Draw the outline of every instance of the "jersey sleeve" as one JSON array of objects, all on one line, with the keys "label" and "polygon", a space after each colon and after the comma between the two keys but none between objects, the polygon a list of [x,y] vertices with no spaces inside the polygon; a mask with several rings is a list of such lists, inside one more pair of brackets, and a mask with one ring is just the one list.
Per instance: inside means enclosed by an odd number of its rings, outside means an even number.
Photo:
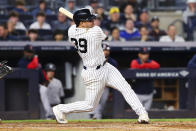
[{"label": "jersey sleeve", "polygon": [[68,40],[71,44],[71,28],[70,30],[71,26],[68,31]]},{"label": "jersey sleeve", "polygon": [[71,39],[73,32],[74,28],[76,28],[75,24],[74,26],[73,24],[68,30],[68,40],[71,44],[72,43]]},{"label": "jersey sleeve", "polygon": [[106,39],[107,37],[104,33],[102,29],[98,26],[96,26],[97,33],[100,40],[102,40],[102,41]]}]

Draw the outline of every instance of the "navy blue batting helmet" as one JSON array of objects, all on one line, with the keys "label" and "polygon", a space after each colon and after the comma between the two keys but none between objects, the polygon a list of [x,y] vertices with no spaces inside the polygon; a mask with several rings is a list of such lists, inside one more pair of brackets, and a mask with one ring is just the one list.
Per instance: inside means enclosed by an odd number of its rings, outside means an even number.
[{"label": "navy blue batting helmet", "polygon": [[73,19],[77,27],[78,25],[79,27],[80,22],[91,21],[97,17],[93,14],[92,14],[90,10],[86,8],[82,8],[84,9],[77,10],[74,14]]}]

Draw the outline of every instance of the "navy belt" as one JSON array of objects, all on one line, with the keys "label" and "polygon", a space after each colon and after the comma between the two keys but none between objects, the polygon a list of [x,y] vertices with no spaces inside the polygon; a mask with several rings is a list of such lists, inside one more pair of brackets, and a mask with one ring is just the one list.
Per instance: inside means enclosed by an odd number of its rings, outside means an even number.
[{"label": "navy belt", "polygon": [[[101,68],[101,66],[104,66],[105,65],[107,61],[104,61],[102,65],[100,65],[97,66],[96,69],[97,70]],[[87,70],[87,67],[85,66],[82,67],[86,70]]]}]

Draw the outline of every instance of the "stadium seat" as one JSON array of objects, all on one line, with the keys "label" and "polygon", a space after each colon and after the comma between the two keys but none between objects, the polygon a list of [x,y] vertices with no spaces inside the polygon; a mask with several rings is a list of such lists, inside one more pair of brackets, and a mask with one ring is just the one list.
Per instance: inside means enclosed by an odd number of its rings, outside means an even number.
[{"label": "stadium seat", "polygon": [[43,35],[43,40],[48,41],[54,40],[52,39],[52,35],[45,35],[44,37]]},{"label": "stadium seat", "polygon": [[7,21],[8,19],[8,15],[2,14],[0,14],[0,21]]},{"label": "stadium seat", "polygon": [[21,14],[19,17],[20,20],[24,22],[26,21],[30,21],[31,20],[32,21],[33,20],[33,16],[31,15],[25,14]]},{"label": "stadium seat", "polygon": [[55,15],[47,15],[46,17],[46,21],[50,23],[53,21],[57,20],[57,16]]},{"label": "stadium seat", "polygon": [[39,35],[42,36],[52,36],[53,33],[52,30],[47,30],[39,29],[38,32]]},{"label": "stadium seat", "polygon": [[68,30],[56,30],[53,32],[53,38],[55,34],[55,33],[59,31],[63,33],[66,41],[68,38]]},{"label": "stadium seat", "polygon": [[12,11],[14,8],[14,6],[7,6],[6,9],[8,12]]},{"label": "stadium seat", "polygon": [[25,20],[24,23],[25,27],[28,28],[29,28],[29,26],[35,21],[31,20]]},{"label": "stadium seat", "polygon": [[19,30],[14,30],[21,36],[25,36],[26,35],[26,31],[25,30],[21,30],[17,29]]},{"label": "stadium seat", "polygon": [[18,36],[18,40],[26,41],[30,41],[29,40],[27,36]]}]

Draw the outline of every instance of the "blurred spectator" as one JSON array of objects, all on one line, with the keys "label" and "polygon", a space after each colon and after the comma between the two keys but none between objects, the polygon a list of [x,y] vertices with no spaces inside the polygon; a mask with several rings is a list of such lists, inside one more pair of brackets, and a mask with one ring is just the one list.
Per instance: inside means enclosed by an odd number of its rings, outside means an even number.
[{"label": "blurred spectator", "polygon": [[[149,110],[151,106],[153,98],[153,92],[154,88],[153,85],[153,81],[151,80],[136,80],[133,84],[133,88],[138,97],[145,108],[147,110]],[[160,64],[155,61],[150,59],[149,56],[149,52],[147,48],[143,48],[139,51],[138,55],[138,59],[136,59],[132,60],[130,64],[130,68],[135,69],[156,69],[160,68]]]},{"label": "blurred spectator", "polygon": [[97,17],[100,17],[102,21],[103,20],[106,20],[107,19],[107,15],[105,15],[105,12],[104,7],[102,3],[101,2],[98,6],[96,11]]},{"label": "blurred spectator", "polygon": [[[136,0],[139,7],[140,8],[142,9],[148,6],[148,2],[150,1],[144,0]],[[131,0],[133,1],[135,0]],[[152,3],[152,2],[151,1],[151,3]],[[152,6],[152,5],[151,4],[151,6]]]},{"label": "blurred spectator", "polygon": [[27,12],[27,10],[25,6],[25,2],[22,0],[17,0],[16,3],[16,7],[12,10],[20,14],[26,14]]},{"label": "blurred spectator", "polygon": [[185,25],[185,30],[187,33],[187,38],[188,40],[192,40],[194,39],[193,34],[195,29],[196,23],[196,19],[194,18],[190,18],[191,16],[195,16],[196,12],[196,0],[187,0],[187,7],[185,11],[183,13],[183,18]]},{"label": "blurred spectator", "polygon": [[177,30],[175,26],[173,25],[169,25],[168,28],[167,36],[163,36],[160,38],[160,42],[184,42],[185,40],[181,37],[177,35]]},{"label": "blurred spectator", "polygon": [[139,17],[139,21],[137,22],[136,23],[136,27],[139,28],[142,26],[146,26],[148,29],[149,31],[151,28],[151,26],[149,20],[149,15],[147,10],[145,9],[143,9]]},{"label": "blurred spectator", "polygon": [[46,118],[48,119],[52,118],[53,114],[51,107],[52,107],[56,105],[61,103],[61,98],[64,97],[64,92],[63,87],[61,81],[54,77],[55,76],[56,66],[54,64],[50,63],[48,63],[45,67],[46,76],[49,82],[48,86],[47,87],[45,86],[41,86],[40,89],[41,102],[44,104],[47,103],[44,107],[48,109],[44,109],[51,112],[48,113],[51,115]]},{"label": "blurred spectator", "polygon": [[110,16],[109,15],[109,20],[105,23],[103,23],[104,28],[110,31],[112,31],[110,30],[114,27],[118,27],[120,30],[124,28],[122,21],[120,19],[120,12],[119,8],[115,7],[112,7],[109,12]]},{"label": "blurred spectator", "polygon": [[111,32],[111,36],[109,36],[108,40],[111,41],[119,41],[123,42],[126,41],[124,38],[120,37],[120,30],[116,27],[114,27]]},{"label": "blurred spectator", "polygon": [[19,21],[19,14],[18,13],[13,11],[14,12],[10,12],[9,15],[9,19],[8,20],[10,23],[11,21],[14,27],[14,29],[19,30],[26,30],[26,28],[23,23]]},{"label": "blurred spectator", "polygon": [[0,24],[0,41],[7,41],[11,40],[15,40],[17,39],[13,36],[9,35],[6,24]]},{"label": "blurred spectator", "polygon": [[139,30],[140,31],[140,35],[141,35],[139,40],[142,41],[154,41],[154,40],[150,35],[149,37],[149,33],[148,30],[146,26],[141,26]]},{"label": "blurred spectator", "polygon": [[119,0],[119,3],[116,5],[120,7],[120,11],[123,12],[124,12],[125,7],[128,5],[132,5],[133,9],[134,7],[134,12],[138,14],[139,12],[138,11],[142,9],[141,6],[138,6],[138,1],[141,1],[139,0]]},{"label": "blurred spectator", "polygon": [[123,21],[126,21],[127,19],[131,19],[135,22],[136,21],[136,17],[134,13],[134,10],[132,5],[128,4],[129,5],[126,5],[124,9],[124,14],[123,12],[122,17]]},{"label": "blurred spectator", "polygon": [[45,0],[40,0],[39,5],[40,6],[36,8],[32,11],[32,15],[35,17],[39,12],[42,12],[46,14],[47,15],[51,15],[52,13],[52,11],[46,7],[46,3]]},{"label": "blurred spectator", "polygon": [[97,19],[94,20],[94,25],[96,26],[100,26],[101,28],[101,18],[99,16],[95,18]]},{"label": "blurred spectator", "polygon": [[58,20],[54,21],[52,25],[53,25],[53,30],[67,30],[70,25],[70,22],[66,16],[59,12],[58,15]]},{"label": "blurred spectator", "polygon": [[125,30],[120,31],[120,36],[128,41],[128,40],[132,40],[131,39],[140,37],[140,34],[138,30],[134,27],[134,23],[132,19],[127,19],[125,23]]},{"label": "blurred spectator", "polygon": [[186,25],[188,22],[188,17],[193,16],[195,15],[196,11],[196,0],[187,0],[187,8],[186,9],[183,13],[183,19]]},{"label": "blurred spectator", "polygon": [[56,30],[54,33],[53,38],[55,41],[61,41],[65,40],[64,33],[64,32],[60,30]]},{"label": "blurred spectator", "polygon": [[97,10],[98,4],[98,0],[90,0],[89,4],[93,9],[95,13]]},{"label": "blurred spectator", "polygon": [[160,29],[159,27],[160,21],[158,17],[156,16],[154,16],[151,21],[151,25],[152,29],[149,34],[151,36],[157,41],[159,41],[160,37],[166,35],[166,32],[165,31]]},{"label": "blurred spectator", "polygon": [[47,23],[45,21],[46,17],[44,13],[42,12],[41,12],[37,14],[36,17],[37,21],[33,23],[30,25],[30,29],[40,29],[51,30],[51,26]]},{"label": "blurred spectator", "polygon": [[65,6],[66,9],[71,12],[74,13],[77,9],[75,5],[75,0],[68,0],[67,5],[68,6]]},{"label": "blurred spectator", "polygon": [[14,22],[8,21],[7,23],[8,35],[14,36],[18,36],[19,35],[17,31],[13,28],[16,26],[12,23]]},{"label": "blurred spectator", "polygon": [[27,40],[30,41],[37,41],[41,40],[38,36],[38,31],[34,29],[30,29],[28,32],[28,36]]}]

